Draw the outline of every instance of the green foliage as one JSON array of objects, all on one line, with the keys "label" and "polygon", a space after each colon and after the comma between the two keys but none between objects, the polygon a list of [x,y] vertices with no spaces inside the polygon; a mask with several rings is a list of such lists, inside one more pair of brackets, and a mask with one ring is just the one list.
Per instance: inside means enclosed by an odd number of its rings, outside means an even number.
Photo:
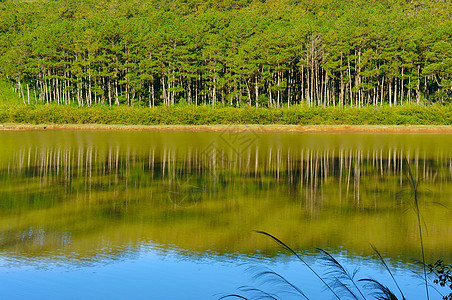
[{"label": "green foliage", "polygon": [[[450,103],[452,95],[452,34],[451,7],[449,1],[338,1],[328,0],[306,1],[213,0],[121,1],[103,0],[99,2],[88,0],[73,2],[65,0],[47,1],[26,1],[6,0],[0,2],[0,75],[14,85],[23,102],[29,103],[28,93],[24,98],[24,92],[27,85],[31,91],[31,102],[52,103],[83,106],[98,104],[137,106],[150,106],[184,104],[223,106],[285,107],[294,105],[355,107],[395,105],[410,103]],[[321,117],[312,116],[312,122],[321,123]],[[398,123],[407,122],[402,117]]]},{"label": "green foliage", "polygon": [[440,259],[433,264],[430,264],[426,266],[429,268],[430,272],[434,274],[435,279],[433,280],[435,284],[439,284],[442,287],[449,287],[451,291],[450,295],[443,296],[442,300],[452,300],[452,269],[452,265],[450,265],[444,264]]},{"label": "green foliage", "polygon": [[0,110],[0,123],[58,124],[112,124],[135,125],[203,125],[226,124],[264,124],[299,125],[452,125],[452,105],[447,105],[390,107],[347,108],[343,109],[336,107],[296,107],[277,109],[245,107],[245,108],[224,107],[214,108],[207,106],[184,105],[180,106],[161,106],[152,108],[119,106],[103,106],[83,107],[60,105],[33,105],[29,106],[17,105],[1,105]]}]

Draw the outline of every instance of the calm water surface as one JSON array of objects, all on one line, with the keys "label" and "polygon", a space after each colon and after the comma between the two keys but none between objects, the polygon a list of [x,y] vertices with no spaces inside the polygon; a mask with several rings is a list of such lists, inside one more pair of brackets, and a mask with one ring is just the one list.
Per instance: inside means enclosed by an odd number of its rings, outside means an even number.
[{"label": "calm water surface", "polygon": [[[427,262],[441,258],[447,262],[452,262],[452,134],[361,134],[253,133],[245,129],[241,131],[210,132],[38,131],[0,132],[0,286],[2,297],[22,299],[127,299],[215,299],[229,293],[236,293],[239,286],[247,285],[278,293],[283,299],[296,297],[284,292],[287,287],[253,278],[267,268],[276,271],[298,286],[312,299],[331,298],[313,274],[301,263],[280,248],[268,238],[252,231],[260,230],[272,233],[302,254],[306,261],[321,273],[326,271],[316,253],[316,246],[328,250],[351,271],[359,265],[358,278],[369,277],[382,280],[393,289],[393,285],[375,257],[370,244],[375,245],[389,263],[408,298],[419,299],[424,292],[422,282],[414,275],[421,271],[412,259],[421,259],[418,227],[407,171],[408,161],[414,177],[420,182],[420,202]],[[432,289],[433,298],[441,297]]]}]

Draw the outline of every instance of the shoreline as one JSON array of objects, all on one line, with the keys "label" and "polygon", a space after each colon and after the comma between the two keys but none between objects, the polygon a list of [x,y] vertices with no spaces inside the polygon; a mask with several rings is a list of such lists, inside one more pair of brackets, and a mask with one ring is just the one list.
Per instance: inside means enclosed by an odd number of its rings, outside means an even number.
[{"label": "shoreline", "polygon": [[130,131],[228,131],[243,130],[255,132],[298,132],[349,133],[452,133],[452,125],[305,125],[258,125],[254,124],[246,125],[241,124],[239,125],[114,125],[92,124],[41,124],[37,125],[31,124],[0,124],[0,131],[51,130],[94,130],[107,131],[109,130]]}]

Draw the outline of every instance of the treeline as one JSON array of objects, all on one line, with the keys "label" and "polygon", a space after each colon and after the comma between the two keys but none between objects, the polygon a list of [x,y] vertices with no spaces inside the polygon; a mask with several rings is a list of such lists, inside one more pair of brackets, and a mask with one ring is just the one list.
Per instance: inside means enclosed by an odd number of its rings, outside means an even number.
[{"label": "treeline", "polygon": [[8,79],[25,104],[44,103],[71,104],[90,106],[95,104],[147,106],[185,104],[223,106],[287,107],[293,105],[355,107],[389,105],[402,105],[408,103],[444,103],[452,100],[452,4],[450,0],[437,1],[429,0],[407,1],[383,0],[354,1],[320,0],[315,1],[293,0],[243,1],[175,0],[159,1],[87,0],[27,1],[7,0],[0,3],[0,73]]}]

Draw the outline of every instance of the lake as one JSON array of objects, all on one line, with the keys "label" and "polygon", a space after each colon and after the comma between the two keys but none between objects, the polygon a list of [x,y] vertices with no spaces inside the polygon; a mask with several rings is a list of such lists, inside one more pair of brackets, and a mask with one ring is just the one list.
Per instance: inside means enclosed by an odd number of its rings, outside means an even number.
[{"label": "lake", "polygon": [[[297,286],[311,299],[332,298],[317,277],[296,257],[280,247],[270,238],[254,231],[265,231],[277,237],[296,251],[309,265],[322,274],[328,271],[315,248],[322,248],[330,253],[351,272],[359,266],[357,277],[379,279],[393,290],[397,289],[372,249],[371,244],[376,247],[390,267],[408,299],[420,299],[426,295],[422,280],[417,276],[423,270],[414,260],[422,260],[418,223],[408,168],[419,185],[419,205],[426,261],[431,263],[440,258],[450,263],[452,258],[452,134],[261,133],[242,128],[216,132],[162,131],[0,131],[0,287],[3,297],[10,299],[217,299],[232,292],[250,296],[253,291],[237,290],[240,286],[255,287],[288,299],[298,299],[291,288],[275,279],[267,270],[273,270]],[[431,287],[432,299],[440,299],[439,294]]]}]

